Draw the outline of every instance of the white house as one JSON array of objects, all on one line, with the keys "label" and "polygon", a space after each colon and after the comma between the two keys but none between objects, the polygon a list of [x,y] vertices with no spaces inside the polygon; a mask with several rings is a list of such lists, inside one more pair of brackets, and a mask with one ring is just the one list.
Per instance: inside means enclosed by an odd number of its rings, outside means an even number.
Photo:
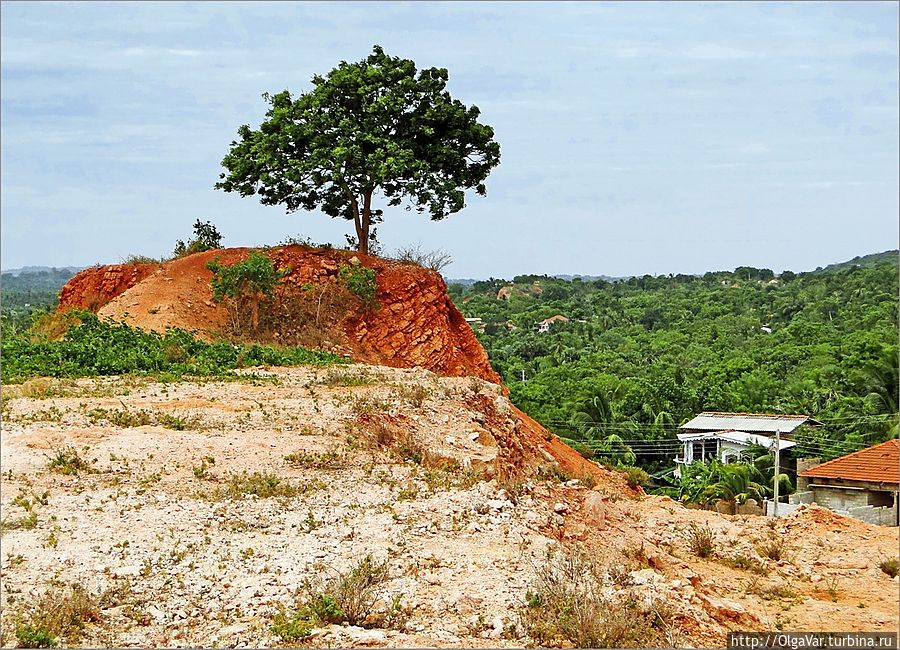
[{"label": "white house", "polygon": [[769,449],[774,449],[777,432],[782,432],[777,452],[781,454],[795,445],[790,436],[800,425],[819,425],[820,423],[804,415],[786,415],[704,412],[681,426],[677,438],[682,444],[681,454],[675,458],[675,475],[680,476],[680,467],[694,462],[715,458],[724,463],[735,462],[755,443]]}]

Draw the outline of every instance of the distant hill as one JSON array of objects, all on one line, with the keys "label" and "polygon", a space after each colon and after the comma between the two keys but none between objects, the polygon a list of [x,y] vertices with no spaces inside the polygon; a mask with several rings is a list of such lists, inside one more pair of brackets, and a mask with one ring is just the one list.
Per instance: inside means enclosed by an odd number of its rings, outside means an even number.
[{"label": "distant hill", "polygon": [[70,277],[84,268],[71,266],[67,267],[28,266],[27,266],[19,268],[2,270],[3,279],[7,276],[18,277],[22,275],[41,274],[51,273],[51,274],[68,272]]},{"label": "distant hill", "polygon": [[900,263],[900,250],[896,249],[883,252],[854,257],[853,259],[847,261],[816,268],[812,273],[819,273],[840,270],[845,270],[854,267],[870,267],[887,262]]}]

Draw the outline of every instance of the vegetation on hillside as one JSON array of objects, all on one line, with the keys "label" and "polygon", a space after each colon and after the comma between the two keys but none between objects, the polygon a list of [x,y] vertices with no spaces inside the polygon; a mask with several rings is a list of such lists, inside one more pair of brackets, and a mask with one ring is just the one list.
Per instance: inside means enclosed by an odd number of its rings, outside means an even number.
[{"label": "vegetation on hillside", "polygon": [[[451,285],[450,294],[465,316],[483,319],[475,328],[493,364],[511,390],[513,402],[561,436],[586,443],[598,458],[629,464],[632,451],[639,465],[653,472],[670,466],[679,449],[675,436],[678,425],[703,410],[808,414],[826,426],[797,433],[797,455],[832,458],[897,435],[898,349],[898,264],[896,256],[875,263],[802,274],[741,267],[732,272],[711,272],[701,276],[643,276],[615,282],[552,279],[546,276],[518,276],[511,282],[493,279],[468,286]],[[538,331],[538,324],[554,315],[564,315],[545,332]]]},{"label": "vegetation on hillside", "polygon": [[15,383],[39,376],[66,377],[117,375],[132,373],[165,374],[171,376],[223,376],[238,368],[265,365],[283,366],[292,365],[326,365],[347,362],[344,358],[325,352],[293,347],[282,348],[264,345],[243,345],[224,341],[206,342],[183,330],[171,329],[164,334],[149,332],[121,324],[100,320],[91,312],[71,311],[62,316],[65,334],[61,339],[42,336],[39,328],[23,333],[2,336],[2,382]]}]

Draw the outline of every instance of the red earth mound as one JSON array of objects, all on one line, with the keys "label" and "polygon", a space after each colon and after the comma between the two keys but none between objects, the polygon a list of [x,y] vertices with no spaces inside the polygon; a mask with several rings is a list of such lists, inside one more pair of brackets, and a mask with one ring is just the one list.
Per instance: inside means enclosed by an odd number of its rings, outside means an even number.
[{"label": "red earth mound", "polygon": [[[279,268],[292,269],[283,281],[298,285],[336,282],[340,263],[347,264],[355,257],[365,266],[376,271],[378,309],[350,312],[330,338],[340,350],[359,362],[397,367],[422,367],[445,376],[474,376],[499,384],[500,379],[490,366],[487,355],[462,315],[449,299],[444,281],[438,273],[412,264],[405,264],[339,250],[314,249],[294,245],[270,249],[266,252]],[[60,309],[85,308],[141,328],[162,331],[169,327],[179,327],[208,335],[225,324],[226,311],[213,301],[209,282],[213,274],[206,268],[207,262],[218,256],[222,264],[233,264],[245,258],[252,249],[234,248],[195,254],[160,265],[118,265],[86,269],[71,279],[61,292]]]}]

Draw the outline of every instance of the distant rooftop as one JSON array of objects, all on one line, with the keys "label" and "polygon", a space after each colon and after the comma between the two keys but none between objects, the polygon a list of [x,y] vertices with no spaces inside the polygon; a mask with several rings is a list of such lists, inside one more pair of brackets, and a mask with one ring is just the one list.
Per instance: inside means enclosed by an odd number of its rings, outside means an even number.
[{"label": "distant rooftop", "polygon": [[[772,447],[774,443],[774,438],[766,435],[757,434],[740,431],[727,430],[727,431],[704,432],[690,433],[681,433],[677,434],[677,438],[683,442],[702,440],[713,440],[715,439],[724,440],[748,446],[752,444],[760,445],[768,449]],[[796,445],[795,442],[784,439],[780,439],[778,448],[780,452]]]},{"label": "distant rooftop", "polygon": [[821,478],[840,479],[878,483],[900,484],[900,467],[898,463],[900,459],[900,444],[896,438],[888,441],[847,455],[824,463],[799,473],[806,478]]},{"label": "distant rooftop", "polygon": [[681,426],[681,430],[706,431],[714,432],[729,430],[751,432],[774,433],[779,430],[783,433],[791,433],[801,425],[806,424],[820,425],[821,423],[805,415],[769,414],[710,412],[703,412]]}]

